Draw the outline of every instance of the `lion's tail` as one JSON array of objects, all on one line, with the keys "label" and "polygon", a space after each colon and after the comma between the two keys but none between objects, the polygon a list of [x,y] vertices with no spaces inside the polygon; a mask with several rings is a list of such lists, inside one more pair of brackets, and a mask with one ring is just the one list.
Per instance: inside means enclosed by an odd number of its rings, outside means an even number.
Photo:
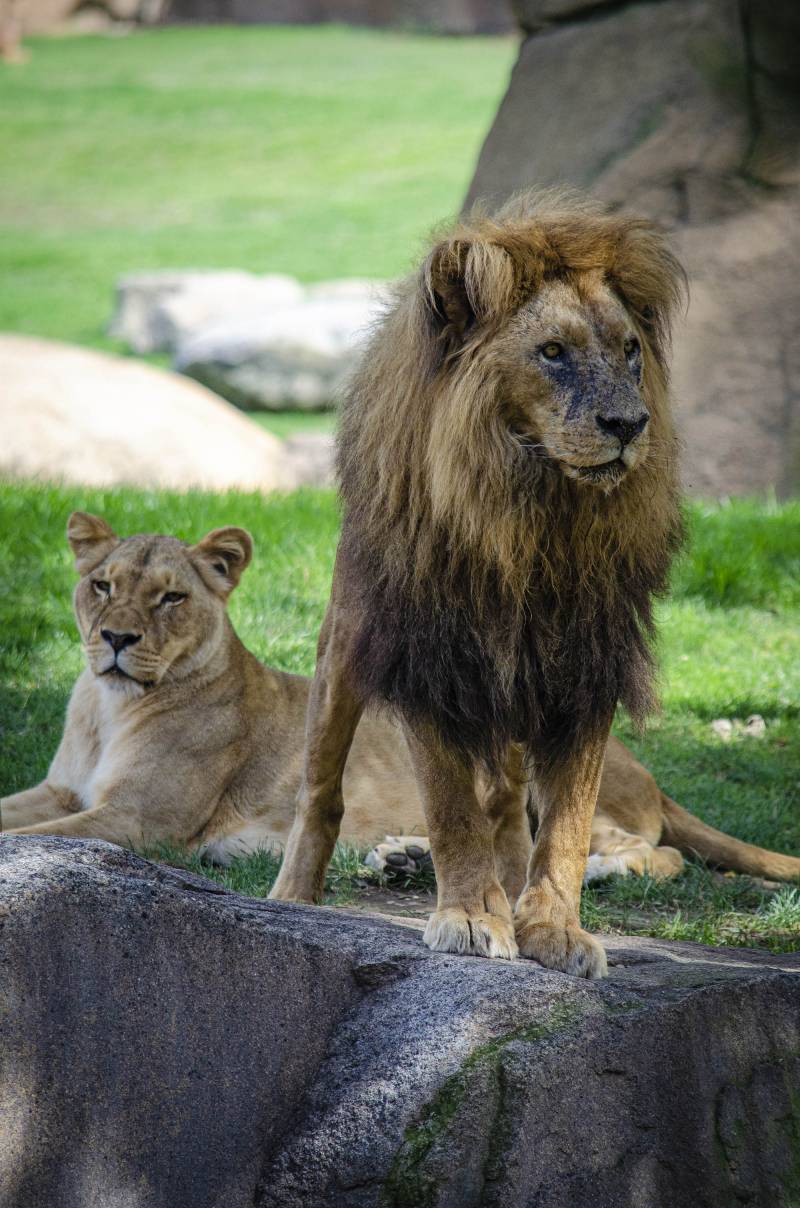
[{"label": "lion's tail", "polygon": [[685,854],[696,854],[708,863],[738,872],[771,879],[788,881],[800,878],[800,859],[761,848],[727,835],[703,822],[662,793],[662,805],[664,828],[661,843],[675,846]]}]

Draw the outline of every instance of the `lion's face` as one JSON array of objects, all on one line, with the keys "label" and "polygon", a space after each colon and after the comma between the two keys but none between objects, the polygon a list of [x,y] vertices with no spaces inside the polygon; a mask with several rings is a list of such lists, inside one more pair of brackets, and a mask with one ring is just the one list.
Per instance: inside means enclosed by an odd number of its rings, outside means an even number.
[{"label": "lion's face", "polygon": [[647,458],[650,414],[642,396],[643,352],[634,324],[619,299],[601,279],[586,279],[577,285],[559,281],[545,283],[532,300],[518,310],[494,340],[491,355],[503,385],[501,395],[505,421],[513,440],[524,447],[531,457],[549,458],[563,474],[588,487],[610,490]]},{"label": "lion's face", "polygon": [[174,538],[142,534],[121,541],[102,519],[77,512],[70,518],[68,533],[81,577],[74,594],[75,614],[91,671],[108,686],[138,696],[167,680],[180,679],[208,663],[220,645],[224,627],[226,599],[250,559],[253,547],[248,534],[238,529],[217,529],[196,546],[188,546]]},{"label": "lion's face", "polygon": [[426,380],[436,383],[425,462],[434,514],[439,524],[452,524],[457,507],[464,506],[466,484],[474,484],[477,509],[468,522],[477,534],[489,496],[517,516],[526,488],[530,499],[542,501],[554,485],[568,488],[560,498],[592,496],[624,484],[630,497],[661,467],[669,477],[675,450],[666,386],[670,319],[682,296],[683,273],[656,228],[642,220],[603,214],[578,204],[546,213],[531,198],[512,199],[495,218],[471,218],[434,246],[417,277],[414,315],[423,378],[417,391],[424,392]]}]

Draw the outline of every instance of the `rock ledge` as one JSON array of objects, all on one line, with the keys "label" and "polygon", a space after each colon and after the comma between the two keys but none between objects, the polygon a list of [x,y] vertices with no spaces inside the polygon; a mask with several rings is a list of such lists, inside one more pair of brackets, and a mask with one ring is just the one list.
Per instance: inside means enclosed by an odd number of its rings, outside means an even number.
[{"label": "rock ledge", "polygon": [[152,864],[101,841],[0,838],[0,1119],[0,1201],[9,1208],[101,1205],[105,1208],[267,1208],[427,1205],[639,1206],[796,1203],[800,1181],[800,958],[626,938],[608,943],[612,975],[603,983],[581,983],[522,961],[507,964],[432,954],[410,928],[335,911],[246,899],[195,876]]}]

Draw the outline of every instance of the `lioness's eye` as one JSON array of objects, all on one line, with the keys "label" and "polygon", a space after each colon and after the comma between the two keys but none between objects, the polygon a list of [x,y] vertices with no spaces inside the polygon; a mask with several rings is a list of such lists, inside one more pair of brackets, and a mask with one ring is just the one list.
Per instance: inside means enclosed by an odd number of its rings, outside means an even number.
[{"label": "lioness's eye", "polygon": [[99,580],[93,580],[92,585],[96,593],[101,596],[106,596],[110,594],[111,587],[109,581]]},{"label": "lioness's eye", "polygon": [[540,351],[543,357],[549,360],[555,360],[562,356],[564,351],[563,345],[555,341],[550,341],[541,347]]},{"label": "lioness's eye", "polygon": [[166,592],[161,598],[159,602],[160,605],[178,604],[179,603],[186,599],[186,593],[174,592]]},{"label": "lioness's eye", "polygon": [[640,348],[638,340],[634,337],[629,337],[624,344],[624,350],[627,357],[630,358],[638,354]]}]

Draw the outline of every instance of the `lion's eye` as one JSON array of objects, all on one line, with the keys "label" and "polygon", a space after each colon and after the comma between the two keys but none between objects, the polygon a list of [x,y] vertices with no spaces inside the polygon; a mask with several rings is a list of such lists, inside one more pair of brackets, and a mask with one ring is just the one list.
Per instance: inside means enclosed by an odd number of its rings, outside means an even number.
[{"label": "lion's eye", "polygon": [[94,580],[92,583],[93,588],[99,596],[106,596],[110,595],[111,587],[110,583],[108,581],[100,580]]},{"label": "lion's eye", "polygon": [[168,592],[163,595],[159,601],[159,605],[172,605],[177,604],[186,599],[186,593],[174,592]]},{"label": "lion's eye", "polygon": [[563,355],[564,349],[563,345],[556,341],[550,341],[541,347],[540,351],[542,356],[548,360],[555,360],[559,358]]},{"label": "lion's eye", "polygon": [[627,358],[631,359],[638,355],[640,348],[639,341],[634,337],[629,337],[624,344],[624,351]]}]

